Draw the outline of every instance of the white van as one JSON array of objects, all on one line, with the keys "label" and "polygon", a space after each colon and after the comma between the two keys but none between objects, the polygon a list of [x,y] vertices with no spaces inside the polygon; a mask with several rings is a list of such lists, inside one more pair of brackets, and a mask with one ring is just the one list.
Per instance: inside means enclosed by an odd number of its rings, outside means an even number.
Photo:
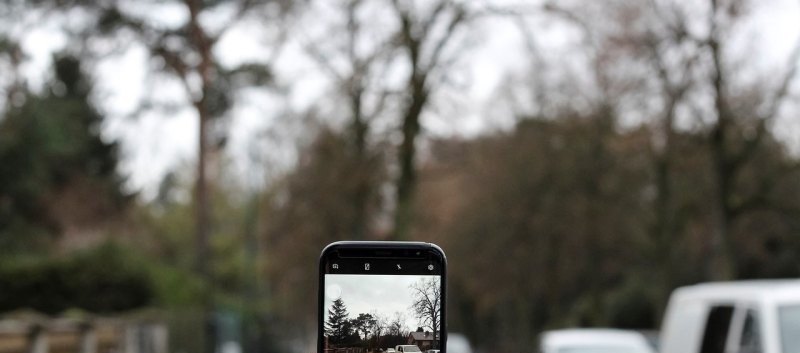
[{"label": "white van", "polygon": [[760,280],[750,281],[708,283],[679,288],[673,292],[669,301],[662,326],[660,340],[660,353],[800,353],[800,280]]}]

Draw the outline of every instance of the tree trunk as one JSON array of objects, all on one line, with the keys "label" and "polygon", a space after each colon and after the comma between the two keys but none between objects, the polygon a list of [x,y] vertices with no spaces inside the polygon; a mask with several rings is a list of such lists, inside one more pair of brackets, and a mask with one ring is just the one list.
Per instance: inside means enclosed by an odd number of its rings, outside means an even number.
[{"label": "tree trunk", "polygon": [[197,272],[205,280],[210,280],[210,271],[209,267],[210,257],[209,237],[210,227],[210,218],[209,199],[207,183],[207,155],[208,151],[207,134],[209,115],[207,97],[211,82],[212,61],[210,44],[198,21],[199,12],[202,5],[200,0],[187,0],[186,4],[190,13],[190,26],[192,43],[200,54],[201,58],[198,68],[201,78],[201,96],[195,100],[194,105],[199,119],[197,172],[195,190],[195,227],[197,256],[196,261]]},{"label": "tree trunk", "polygon": [[208,102],[208,95],[211,85],[213,64],[212,59],[211,44],[209,39],[199,23],[199,16],[202,6],[202,0],[185,0],[190,14],[189,25],[191,42],[200,55],[200,61],[197,68],[201,78],[201,95],[195,99],[194,106],[197,111],[199,122],[198,143],[197,179],[195,187],[195,215],[196,257],[196,270],[207,286],[203,299],[206,343],[203,350],[207,353],[213,353],[216,349],[216,327],[213,315],[213,280],[210,267],[211,259],[211,254],[209,242],[210,234],[210,205],[207,181],[207,154],[208,150],[207,135],[209,117]]},{"label": "tree trunk", "polygon": [[675,232],[675,221],[672,194],[671,179],[674,137],[674,127],[675,109],[681,95],[667,88],[669,99],[665,114],[661,123],[661,132],[664,138],[662,150],[656,152],[655,161],[655,175],[657,192],[655,208],[654,241],[652,250],[653,257],[656,261],[655,267],[659,281],[655,288],[656,320],[661,320],[666,303],[673,286],[672,259],[672,251]]},{"label": "tree trunk", "polygon": [[399,153],[400,175],[397,182],[397,198],[395,220],[395,231],[394,238],[398,240],[407,239],[413,219],[413,204],[417,178],[415,166],[416,150],[416,139],[420,131],[420,116],[428,97],[428,93],[425,88],[425,76],[415,71],[409,82],[412,94],[409,105],[404,115],[402,129],[403,139]]},{"label": "tree trunk", "polygon": [[[714,107],[717,113],[717,120],[712,129],[709,144],[712,161],[715,190],[712,220],[712,231],[710,255],[707,266],[708,275],[711,280],[730,280],[736,277],[735,265],[732,256],[732,249],[729,231],[732,215],[730,202],[732,189],[731,184],[734,171],[731,167],[727,149],[727,133],[733,117],[725,99],[724,82],[719,35],[716,20],[712,19],[710,38],[708,43],[713,63],[712,82],[715,95]],[[712,0],[712,13],[717,14],[717,2]]]},{"label": "tree trunk", "polygon": [[366,237],[368,204],[371,187],[372,170],[367,157],[367,151],[366,140],[369,127],[364,117],[362,101],[363,89],[359,83],[354,83],[351,95],[351,102],[353,118],[352,125],[352,130],[354,141],[354,153],[357,183],[354,196],[352,195],[355,212],[352,227],[352,236],[356,239],[363,239]]}]

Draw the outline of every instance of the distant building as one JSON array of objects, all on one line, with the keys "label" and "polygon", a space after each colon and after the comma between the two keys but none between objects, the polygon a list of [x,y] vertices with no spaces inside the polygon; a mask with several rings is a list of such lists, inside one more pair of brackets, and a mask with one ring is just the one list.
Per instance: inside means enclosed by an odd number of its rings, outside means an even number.
[{"label": "distant building", "polygon": [[408,337],[408,344],[417,345],[423,352],[429,349],[434,349],[434,340],[438,340],[438,332],[435,339],[434,336],[431,332],[426,331],[422,332],[418,331],[416,332],[411,332]]}]

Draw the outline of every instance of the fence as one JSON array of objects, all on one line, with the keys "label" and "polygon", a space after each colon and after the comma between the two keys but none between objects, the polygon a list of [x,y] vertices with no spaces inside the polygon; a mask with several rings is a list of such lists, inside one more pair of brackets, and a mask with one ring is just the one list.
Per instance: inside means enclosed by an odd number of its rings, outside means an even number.
[{"label": "fence", "polygon": [[48,319],[44,320],[0,320],[0,353],[168,353],[168,330],[165,324],[158,322],[141,322],[107,319],[80,320],[68,319]]}]

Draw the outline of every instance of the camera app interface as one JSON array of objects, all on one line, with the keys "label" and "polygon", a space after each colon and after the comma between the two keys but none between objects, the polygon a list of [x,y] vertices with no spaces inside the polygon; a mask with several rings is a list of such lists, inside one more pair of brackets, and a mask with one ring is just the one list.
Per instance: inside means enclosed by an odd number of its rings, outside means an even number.
[{"label": "camera app interface", "polygon": [[441,272],[436,264],[428,262],[389,262],[374,263],[367,261],[345,263],[330,263],[324,279],[324,348],[326,353],[386,353],[417,352],[440,353],[441,306],[442,302],[441,283]]}]

